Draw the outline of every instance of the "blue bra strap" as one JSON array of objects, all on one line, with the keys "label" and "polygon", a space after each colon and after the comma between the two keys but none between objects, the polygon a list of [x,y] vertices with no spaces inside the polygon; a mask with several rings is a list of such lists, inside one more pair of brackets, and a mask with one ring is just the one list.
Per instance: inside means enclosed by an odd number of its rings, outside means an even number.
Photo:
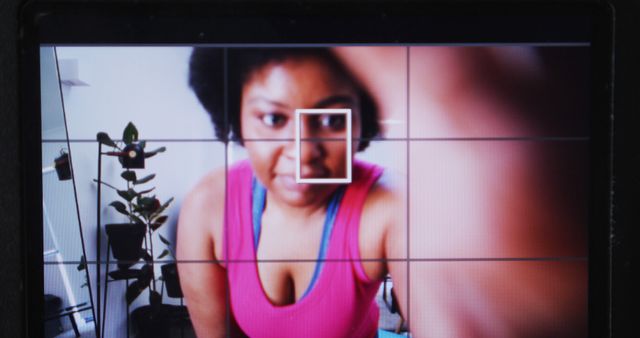
[{"label": "blue bra strap", "polygon": [[254,177],[252,181],[252,213],[254,241],[254,248],[257,250],[259,240],[261,231],[261,217],[264,210],[266,199],[266,189],[259,183],[255,177]]},{"label": "blue bra strap", "polygon": [[[307,295],[315,284],[317,280],[324,263],[323,260],[326,256],[329,244],[329,240],[337,214],[338,209],[346,186],[340,186],[330,199],[324,224],[321,242],[316,265],[311,281],[303,296]],[[254,247],[257,251],[261,230],[261,224],[262,214],[264,210],[266,199],[266,190],[254,177],[252,184],[252,213],[254,240]]]},{"label": "blue bra strap", "polygon": [[306,296],[314,286],[319,276],[321,270],[323,266],[329,244],[329,240],[335,221],[337,213],[344,191],[344,186],[341,186],[332,196],[329,203],[325,220],[318,258],[314,272],[310,283],[302,297]]}]

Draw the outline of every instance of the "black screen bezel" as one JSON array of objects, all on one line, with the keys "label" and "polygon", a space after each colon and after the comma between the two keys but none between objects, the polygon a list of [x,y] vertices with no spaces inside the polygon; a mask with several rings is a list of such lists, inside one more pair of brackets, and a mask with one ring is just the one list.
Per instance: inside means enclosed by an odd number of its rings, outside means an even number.
[{"label": "black screen bezel", "polygon": [[22,8],[20,98],[21,106],[22,214],[25,273],[25,336],[38,337],[43,335],[43,312],[42,215],[41,209],[40,116],[39,49],[41,44],[70,45],[131,45],[222,44],[387,44],[502,44],[587,42],[591,44],[592,75],[591,92],[589,169],[590,179],[589,214],[589,337],[609,337],[610,275],[612,112],[612,9],[606,4],[582,3],[458,3],[378,2],[363,4],[357,2],[323,3],[280,2],[274,3],[176,4],[32,3]]}]

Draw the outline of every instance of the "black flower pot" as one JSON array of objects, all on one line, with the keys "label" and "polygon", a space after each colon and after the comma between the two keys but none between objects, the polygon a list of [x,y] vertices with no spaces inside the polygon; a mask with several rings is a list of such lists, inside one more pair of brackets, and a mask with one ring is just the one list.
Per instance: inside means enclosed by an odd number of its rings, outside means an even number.
[{"label": "black flower pot", "polygon": [[162,276],[163,276],[165,287],[166,285],[167,296],[173,298],[182,298],[183,296],[181,289],[178,273],[177,267],[177,263],[170,263],[161,266]]},{"label": "black flower pot", "polygon": [[142,244],[146,231],[146,225],[139,223],[132,224],[130,223],[123,223],[119,224],[106,224],[106,232],[109,237],[110,244],[112,251],[113,257],[118,260],[129,261],[136,261],[140,259],[142,251]]},{"label": "black flower pot", "polygon": [[135,336],[141,338],[168,338],[174,336],[171,333],[177,329],[190,327],[190,323],[188,313],[185,306],[179,306],[164,304],[160,304],[157,306],[148,305],[137,308],[131,314],[131,318],[133,325]]},{"label": "black flower pot", "polygon": [[121,153],[123,153],[119,158],[123,168],[132,169],[141,169],[145,167],[145,160],[144,149],[138,144],[130,144],[125,146]]},{"label": "black flower pot", "polygon": [[170,338],[170,330],[171,324],[169,320],[170,318],[170,308],[164,304],[160,304],[160,306],[154,306],[148,305],[137,308],[132,312],[131,317],[136,337],[145,338]]},{"label": "black flower pot", "polygon": [[64,153],[58,157],[54,160],[54,165],[58,178],[60,181],[65,180],[70,180],[71,178],[71,171],[70,167],[69,156],[67,153]]}]

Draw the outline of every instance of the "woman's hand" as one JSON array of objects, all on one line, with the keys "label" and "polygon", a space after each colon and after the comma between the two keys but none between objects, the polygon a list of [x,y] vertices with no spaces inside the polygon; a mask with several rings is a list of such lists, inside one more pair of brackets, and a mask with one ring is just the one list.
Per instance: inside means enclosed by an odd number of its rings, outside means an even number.
[{"label": "woman's hand", "polygon": [[[587,327],[587,260],[535,260],[539,257],[586,257],[586,204],[581,164],[586,163],[585,146],[572,143],[493,142],[487,141],[429,142],[417,140],[409,142],[409,222],[398,219],[387,225],[384,256],[402,312],[414,337],[585,337]],[[381,48],[340,47],[335,51],[377,99],[382,120],[406,122],[410,111],[410,124],[395,124],[389,131],[393,137],[424,137],[469,138],[547,135],[558,128],[550,116],[566,116],[562,111],[539,109],[530,102],[545,104],[554,101],[546,97],[533,97],[525,106],[513,100],[508,89],[536,88],[530,92],[518,92],[521,96],[539,93],[553,94],[554,82],[545,78],[535,49],[526,47],[492,48],[413,47]],[[407,213],[406,207],[395,210],[395,218]],[[410,241],[410,262],[401,260],[407,258],[406,240]],[[378,208],[390,209],[389,204],[381,203]],[[410,89],[402,86],[409,79]]]}]

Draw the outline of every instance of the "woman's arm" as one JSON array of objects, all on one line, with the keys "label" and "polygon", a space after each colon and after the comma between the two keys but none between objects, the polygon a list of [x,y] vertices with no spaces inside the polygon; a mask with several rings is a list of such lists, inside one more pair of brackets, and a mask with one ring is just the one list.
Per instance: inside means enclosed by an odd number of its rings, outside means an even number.
[{"label": "woman's arm", "polygon": [[177,252],[178,268],[182,290],[186,299],[188,311],[196,333],[198,337],[226,337],[227,312],[226,307],[226,270],[218,263],[216,255],[220,255],[221,250],[217,246],[222,244],[220,240],[215,242],[215,238],[221,238],[224,201],[223,197],[218,200],[215,195],[224,197],[224,193],[216,194],[216,190],[225,190],[215,188],[215,181],[209,176],[193,190],[184,201],[181,210],[178,225]]},{"label": "woman's arm", "polygon": [[364,212],[361,220],[360,241],[362,264],[367,274],[371,279],[378,280],[385,278],[387,274],[391,275],[393,282],[393,291],[398,301],[401,313],[406,320],[408,303],[407,296],[407,226],[406,193],[401,183],[407,179],[385,172],[371,190],[365,203]]},{"label": "woman's arm", "polygon": [[[380,219],[383,220],[384,227],[383,238],[383,248],[384,252],[383,256],[386,261],[386,270],[391,276],[393,283],[393,292],[398,302],[400,313],[404,320],[407,320],[408,308],[409,304],[407,288],[408,283],[407,240],[407,224],[406,191],[398,181],[405,181],[405,178],[393,177],[390,175],[386,175],[379,181],[382,192],[378,202],[378,208],[381,212]],[[421,337],[419,334],[414,336]]]}]

